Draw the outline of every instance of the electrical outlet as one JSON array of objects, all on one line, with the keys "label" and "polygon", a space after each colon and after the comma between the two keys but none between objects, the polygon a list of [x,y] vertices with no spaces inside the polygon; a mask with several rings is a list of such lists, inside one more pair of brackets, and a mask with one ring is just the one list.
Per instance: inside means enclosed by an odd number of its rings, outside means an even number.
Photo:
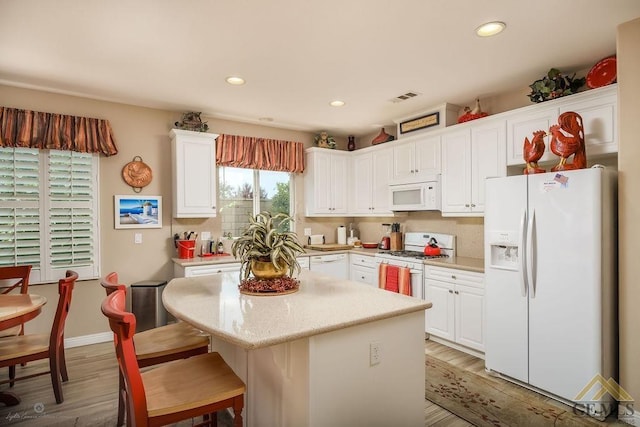
[{"label": "electrical outlet", "polygon": [[370,366],[378,365],[381,361],[381,343],[379,342],[374,342],[370,343]]},{"label": "electrical outlet", "polygon": [[134,236],[134,243],[137,244],[141,244],[142,242],[142,233],[135,233]]},{"label": "electrical outlet", "polygon": [[201,233],[201,237],[200,237],[203,242],[211,240],[211,232],[205,231]]},{"label": "electrical outlet", "polygon": [[304,228],[304,236],[311,236],[312,232],[311,228]]}]

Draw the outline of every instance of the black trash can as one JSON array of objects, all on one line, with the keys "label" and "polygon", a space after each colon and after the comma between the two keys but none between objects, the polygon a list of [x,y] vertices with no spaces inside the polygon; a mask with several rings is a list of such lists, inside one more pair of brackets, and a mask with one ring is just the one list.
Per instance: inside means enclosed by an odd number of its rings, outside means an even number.
[{"label": "black trash can", "polygon": [[136,317],[136,333],[157,327],[166,325],[168,320],[168,314],[162,303],[162,293],[168,281],[142,281],[131,284],[130,288],[131,302],[131,311]]}]

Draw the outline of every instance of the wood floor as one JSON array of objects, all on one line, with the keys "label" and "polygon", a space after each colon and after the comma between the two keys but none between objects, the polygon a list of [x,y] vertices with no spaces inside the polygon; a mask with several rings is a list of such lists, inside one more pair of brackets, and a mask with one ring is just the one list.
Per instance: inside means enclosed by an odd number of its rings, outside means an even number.
[{"label": "wood floor", "polygon": [[[12,407],[0,406],[0,426],[75,426],[110,427],[115,426],[117,413],[117,390],[118,386],[117,365],[112,342],[67,349],[67,363],[70,381],[63,385],[64,400],[63,404],[56,405],[49,375],[17,382],[12,390],[23,400],[19,405]],[[426,340],[425,345],[425,353],[480,375],[486,375],[483,360],[432,341]],[[425,426],[452,427],[472,425],[435,404],[427,401],[425,407]],[[30,362],[26,368],[17,367],[18,375],[23,375],[48,369],[48,361]],[[0,379],[6,379],[8,374],[7,369],[1,369]],[[178,424],[182,427],[193,425],[190,421]],[[3,385],[1,390],[6,390],[7,385]]]}]

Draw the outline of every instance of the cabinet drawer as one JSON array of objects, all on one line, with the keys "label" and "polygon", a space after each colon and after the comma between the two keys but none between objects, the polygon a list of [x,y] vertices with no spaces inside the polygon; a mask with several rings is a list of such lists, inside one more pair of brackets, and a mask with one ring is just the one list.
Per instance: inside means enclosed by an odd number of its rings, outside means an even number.
[{"label": "cabinet drawer", "polygon": [[231,272],[240,272],[240,263],[230,263],[228,264],[215,264],[196,266],[184,267],[184,277],[195,277],[206,276],[220,273]]},{"label": "cabinet drawer", "polygon": [[358,282],[364,283],[375,286],[377,285],[377,273],[375,269],[352,264],[352,267],[350,271],[350,280]]},{"label": "cabinet drawer", "polygon": [[376,268],[377,264],[375,260],[375,257],[366,255],[356,254],[350,253],[350,264],[360,266],[372,268]]},{"label": "cabinet drawer", "polygon": [[438,280],[451,283],[483,288],[484,286],[484,275],[481,273],[467,271],[463,270],[425,265],[425,278],[428,279]]}]

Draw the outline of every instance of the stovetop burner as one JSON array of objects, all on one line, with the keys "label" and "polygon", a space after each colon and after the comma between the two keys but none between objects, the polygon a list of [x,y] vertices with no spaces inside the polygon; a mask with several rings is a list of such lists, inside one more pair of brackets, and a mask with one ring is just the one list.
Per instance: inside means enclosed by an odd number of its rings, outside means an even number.
[{"label": "stovetop burner", "polygon": [[447,258],[450,256],[446,254],[434,255],[427,255],[422,252],[417,251],[405,250],[400,251],[389,251],[379,252],[379,254],[385,254],[393,256],[410,258],[421,259],[430,259],[443,258]]}]

